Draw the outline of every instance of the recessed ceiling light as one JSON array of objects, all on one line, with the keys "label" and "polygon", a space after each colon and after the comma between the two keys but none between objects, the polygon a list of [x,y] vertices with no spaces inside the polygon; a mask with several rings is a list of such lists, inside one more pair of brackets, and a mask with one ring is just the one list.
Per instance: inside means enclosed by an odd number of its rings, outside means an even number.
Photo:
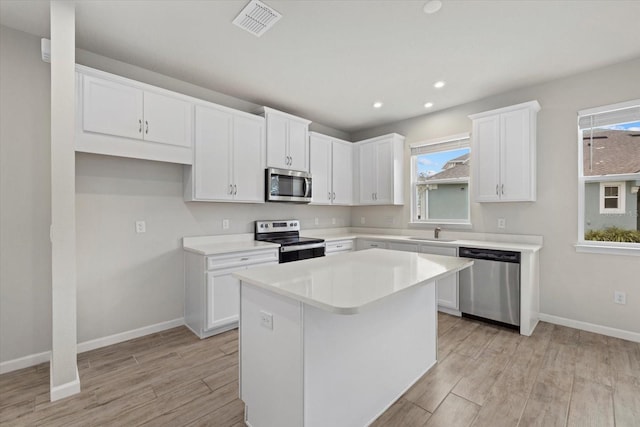
[{"label": "recessed ceiling light", "polygon": [[441,88],[445,86],[445,82],[443,81],[438,81],[434,83],[434,87],[437,88]]},{"label": "recessed ceiling light", "polygon": [[425,4],[423,9],[425,13],[430,14],[436,13],[437,12],[441,9],[442,5],[442,1],[438,0],[430,0],[425,3]]},{"label": "recessed ceiling light", "polygon": [[429,108],[433,107],[433,103],[432,102],[428,102],[424,104],[424,106],[425,108]]},{"label": "recessed ceiling light", "polygon": [[376,108],[381,108],[383,105],[383,103],[379,101],[377,101],[373,103],[373,107]]}]

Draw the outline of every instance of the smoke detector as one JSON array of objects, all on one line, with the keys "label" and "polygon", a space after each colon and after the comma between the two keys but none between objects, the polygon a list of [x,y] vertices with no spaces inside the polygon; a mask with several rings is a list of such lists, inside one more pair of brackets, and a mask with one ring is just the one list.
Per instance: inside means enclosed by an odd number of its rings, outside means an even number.
[{"label": "smoke detector", "polygon": [[233,21],[233,24],[258,37],[262,36],[269,29],[282,17],[282,15],[264,3],[258,0],[251,0]]}]

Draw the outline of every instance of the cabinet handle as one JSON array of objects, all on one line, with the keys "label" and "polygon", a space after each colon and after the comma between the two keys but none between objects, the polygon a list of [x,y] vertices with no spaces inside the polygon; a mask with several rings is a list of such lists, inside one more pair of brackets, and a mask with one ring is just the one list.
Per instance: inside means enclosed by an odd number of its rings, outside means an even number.
[{"label": "cabinet handle", "polygon": [[332,200],[335,200],[335,192],[331,193],[333,194]]},{"label": "cabinet handle", "polygon": [[499,195],[499,186],[500,185],[496,184],[496,195]]},{"label": "cabinet handle", "polygon": [[139,133],[142,133],[142,121],[143,120],[139,119]]},{"label": "cabinet handle", "polygon": [[378,247],[378,245],[376,244],[371,244],[370,247]]},{"label": "cabinet handle", "polygon": [[341,248],[344,246],[342,245],[336,245],[336,248]]},{"label": "cabinet handle", "polygon": [[502,184],[501,187],[501,192],[503,196],[504,194],[504,184]]},{"label": "cabinet handle", "polygon": [[239,260],[241,261],[247,261],[250,259],[248,257],[244,257]]},{"label": "cabinet handle", "polygon": [[331,192],[328,192],[328,199],[331,200]]},{"label": "cabinet handle", "polygon": [[233,185],[231,184],[230,183],[229,188],[228,194],[231,195],[233,194]]},{"label": "cabinet handle", "polygon": [[148,134],[149,128],[148,120],[147,122],[145,119],[145,134]]},{"label": "cabinet handle", "polygon": [[234,184],[234,195],[237,195],[237,185]]}]

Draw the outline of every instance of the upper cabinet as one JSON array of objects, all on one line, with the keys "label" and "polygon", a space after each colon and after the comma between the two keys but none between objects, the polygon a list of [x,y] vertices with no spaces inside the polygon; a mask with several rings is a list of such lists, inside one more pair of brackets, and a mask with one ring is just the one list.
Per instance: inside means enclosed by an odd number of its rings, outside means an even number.
[{"label": "upper cabinet", "polygon": [[195,106],[195,159],[193,167],[185,169],[185,199],[191,201],[226,201],[259,203],[264,202],[264,182],[265,172],[264,155],[265,151],[264,132],[264,119],[261,117],[210,104]]},{"label": "upper cabinet", "polygon": [[309,172],[309,127],[310,121],[266,107],[262,107],[259,111],[265,118],[266,122],[267,167],[295,170]]},{"label": "upper cabinet", "polygon": [[310,171],[312,175],[312,203],[328,205],[353,205],[353,144],[314,132],[310,132]]},{"label": "upper cabinet", "polygon": [[536,119],[540,106],[537,100],[469,116],[473,121],[471,160],[473,200],[477,202],[515,202],[536,200]]},{"label": "upper cabinet", "polygon": [[362,141],[356,143],[357,157],[357,175],[358,204],[363,205],[403,205],[403,163],[404,137],[397,134],[391,134]]},{"label": "upper cabinet", "polygon": [[82,66],[76,66],[76,151],[187,164],[193,164],[192,138],[193,120],[193,103],[189,97]]}]

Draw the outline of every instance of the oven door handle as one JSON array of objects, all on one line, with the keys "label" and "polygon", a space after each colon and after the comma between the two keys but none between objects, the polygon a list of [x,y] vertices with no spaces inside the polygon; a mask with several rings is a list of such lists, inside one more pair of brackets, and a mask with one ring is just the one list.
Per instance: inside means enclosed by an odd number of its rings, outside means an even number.
[{"label": "oven door handle", "polygon": [[318,248],[326,246],[324,242],[320,243],[316,243],[299,245],[284,246],[280,248],[281,253],[282,252],[290,252],[302,250]]}]

